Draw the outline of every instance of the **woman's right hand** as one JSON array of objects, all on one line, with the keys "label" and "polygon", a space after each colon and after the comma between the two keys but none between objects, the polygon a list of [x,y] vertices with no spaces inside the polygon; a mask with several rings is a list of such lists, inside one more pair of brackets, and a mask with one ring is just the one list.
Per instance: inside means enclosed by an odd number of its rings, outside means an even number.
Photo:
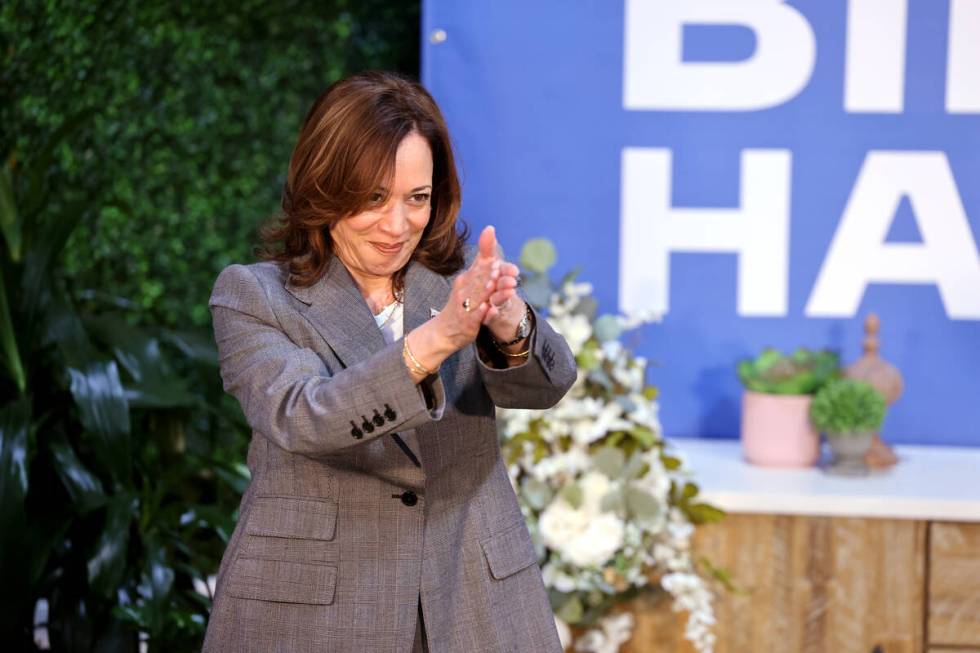
[{"label": "woman's right hand", "polygon": [[478,244],[478,254],[468,269],[457,276],[446,304],[434,320],[439,326],[443,334],[455,352],[475,340],[490,307],[490,296],[496,287],[496,281],[500,273],[501,262],[497,252],[497,244],[494,227],[488,226],[481,233]]},{"label": "woman's right hand", "polygon": [[446,358],[475,340],[490,307],[490,296],[494,292],[501,265],[494,228],[488,225],[481,233],[478,246],[478,254],[468,269],[457,276],[448,300],[440,313],[405,336],[405,340],[415,361],[407,360],[407,365],[417,383],[425,376],[413,370],[412,362],[418,362],[429,371],[435,371]]}]

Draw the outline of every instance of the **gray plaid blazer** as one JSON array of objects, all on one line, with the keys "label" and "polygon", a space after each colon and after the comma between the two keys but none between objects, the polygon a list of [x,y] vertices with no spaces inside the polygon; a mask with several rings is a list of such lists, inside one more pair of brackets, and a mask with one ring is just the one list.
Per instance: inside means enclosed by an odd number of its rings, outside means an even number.
[{"label": "gray plaid blazer", "polygon": [[[534,548],[502,460],[495,427],[494,407],[543,408],[554,405],[574,382],[577,366],[566,342],[542,319],[537,319],[527,363],[505,370],[486,367],[471,344],[450,357],[427,382],[427,394],[412,382],[402,358],[400,340],[388,346],[346,268],[335,258],[317,284],[303,289],[288,282],[285,266],[270,262],[228,265],[217,277],[209,303],[224,389],[239,401],[253,433],[246,461],[253,477],[242,499],[239,519],[219,569],[216,594],[203,650],[213,652],[406,652],[412,649],[420,600],[430,649],[434,652],[557,652],[561,649]],[[407,271],[404,300],[405,334],[422,323],[447,302],[452,281],[413,262]]]}]

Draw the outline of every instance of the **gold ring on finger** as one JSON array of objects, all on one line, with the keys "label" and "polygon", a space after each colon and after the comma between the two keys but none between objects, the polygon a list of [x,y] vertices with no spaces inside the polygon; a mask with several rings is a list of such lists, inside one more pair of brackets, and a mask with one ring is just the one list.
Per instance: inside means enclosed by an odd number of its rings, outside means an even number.
[{"label": "gold ring on finger", "polygon": [[469,312],[470,312],[472,304],[470,298],[469,299],[468,297],[463,300],[462,305],[464,311]]}]

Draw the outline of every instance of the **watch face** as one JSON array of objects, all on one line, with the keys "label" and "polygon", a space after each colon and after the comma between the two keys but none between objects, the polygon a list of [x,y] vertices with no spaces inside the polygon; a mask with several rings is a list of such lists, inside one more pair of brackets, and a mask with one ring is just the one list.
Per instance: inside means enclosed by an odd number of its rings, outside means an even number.
[{"label": "watch face", "polygon": [[517,336],[520,338],[526,338],[530,331],[530,324],[529,313],[525,311],[525,314],[518,326],[517,331]]}]

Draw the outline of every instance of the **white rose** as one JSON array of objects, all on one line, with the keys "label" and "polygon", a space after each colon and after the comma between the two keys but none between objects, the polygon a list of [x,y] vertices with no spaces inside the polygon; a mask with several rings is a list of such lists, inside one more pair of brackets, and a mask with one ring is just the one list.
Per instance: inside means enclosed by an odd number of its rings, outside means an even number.
[{"label": "white rose", "polygon": [[580,567],[597,567],[603,564],[622,546],[623,536],[623,524],[613,513],[603,513],[596,517],[591,519],[585,531],[567,542],[560,552],[564,559]]},{"label": "white rose", "polygon": [[574,508],[561,497],[556,497],[545,509],[542,513],[539,522],[539,529],[544,543],[550,548],[561,553],[564,545],[570,540],[580,535],[586,528],[588,524],[588,517],[585,512]]},{"label": "white rose", "polygon": [[559,317],[553,315],[548,318],[549,324],[559,333],[565,338],[573,354],[578,356],[582,347],[592,334],[592,327],[587,317],[580,314],[572,314]]}]

